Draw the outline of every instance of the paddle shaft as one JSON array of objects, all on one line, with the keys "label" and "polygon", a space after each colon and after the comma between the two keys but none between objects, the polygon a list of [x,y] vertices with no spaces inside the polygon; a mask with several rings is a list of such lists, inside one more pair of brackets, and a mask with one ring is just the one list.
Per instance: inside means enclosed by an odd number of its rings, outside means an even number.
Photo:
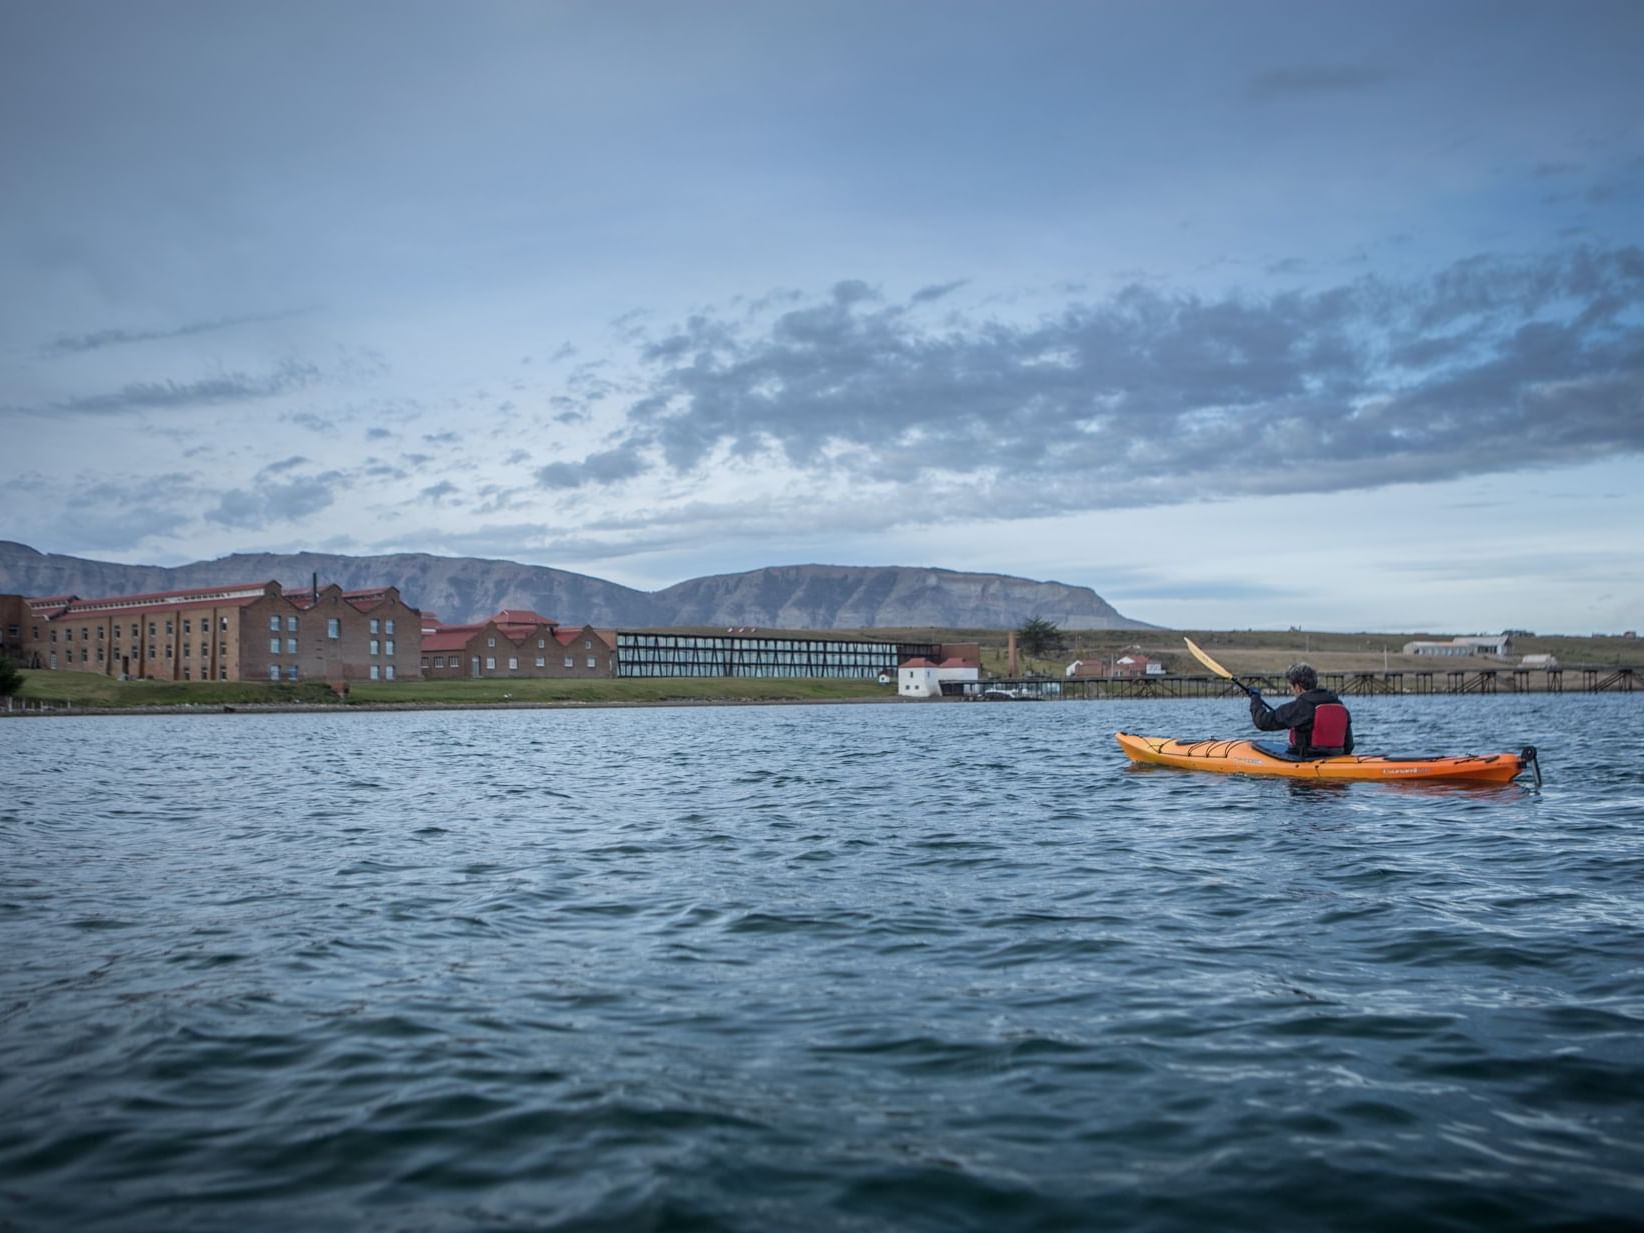
[{"label": "paddle shaft", "polygon": [[1242,681],[1203,651],[1192,639],[1184,637],[1184,641],[1191,654],[1216,675],[1228,680],[1241,688],[1251,697],[1260,697],[1260,690]]}]

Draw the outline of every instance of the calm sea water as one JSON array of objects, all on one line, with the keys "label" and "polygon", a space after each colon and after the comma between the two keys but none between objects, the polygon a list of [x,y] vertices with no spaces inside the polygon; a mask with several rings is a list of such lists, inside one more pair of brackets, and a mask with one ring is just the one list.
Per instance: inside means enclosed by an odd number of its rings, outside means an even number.
[{"label": "calm sea water", "polygon": [[1402,754],[1542,748],[1546,788],[1328,787],[1127,767],[1110,739],[1114,728],[1193,737],[1242,732],[1245,708],[1231,701],[76,718],[0,722],[0,1229],[13,1230],[1189,1230],[1635,1229],[1644,1225],[1644,698],[1361,699],[1354,707],[1361,748]]}]

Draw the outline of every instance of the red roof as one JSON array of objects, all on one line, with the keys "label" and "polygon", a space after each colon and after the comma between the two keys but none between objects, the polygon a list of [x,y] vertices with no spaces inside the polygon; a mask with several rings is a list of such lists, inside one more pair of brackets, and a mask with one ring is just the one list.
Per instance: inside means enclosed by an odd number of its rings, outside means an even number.
[{"label": "red roof", "polygon": [[486,627],[482,625],[441,625],[428,628],[424,620],[423,637],[423,651],[458,651],[468,645],[471,637]]},{"label": "red roof", "polygon": [[902,668],[933,668],[938,666],[927,659],[922,657],[918,657],[904,662],[899,666]]},{"label": "red roof", "polygon": [[220,587],[200,588],[93,598],[89,599],[76,597],[55,611],[47,613],[48,619],[79,619],[118,616],[188,607],[243,607],[266,597],[269,582],[256,582]]},{"label": "red roof", "polygon": [[980,660],[972,660],[956,657],[951,657],[941,661],[939,667],[944,668],[975,668],[980,669]]},{"label": "red roof", "polygon": [[530,610],[502,609],[490,619],[498,625],[555,625],[559,623]]},{"label": "red roof", "polygon": [[47,604],[61,604],[72,610],[83,611],[90,609],[103,612],[116,608],[147,606],[156,607],[167,603],[212,602],[213,597],[256,591],[250,598],[261,598],[271,584],[267,580],[246,583],[155,592],[96,597],[66,596],[29,600],[30,605]]}]

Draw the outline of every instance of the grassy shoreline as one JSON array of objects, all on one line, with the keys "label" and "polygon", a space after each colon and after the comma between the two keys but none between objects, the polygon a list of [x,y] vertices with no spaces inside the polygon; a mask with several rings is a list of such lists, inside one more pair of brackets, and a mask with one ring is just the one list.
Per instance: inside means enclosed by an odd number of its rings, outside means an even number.
[{"label": "grassy shoreline", "polygon": [[394,709],[478,708],[527,709],[544,707],[763,704],[898,701],[894,686],[882,686],[873,681],[789,679],[687,679],[528,680],[520,679],[378,682],[351,682],[345,699],[322,683],[120,681],[95,674],[27,669],[17,698],[26,704],[110,713],[197,710],[292,710],[337,712]]},{"label": "grassy shoreline", "polygon": [[[769,704],[899,701],[894,687],[861,680],[714,678],[629,678],[594,680],[508,679],[352,682],[344,699],[322,682],[210,682],[120,681],[95,673],[23,669],[24,683],[16,695],[20,702],[85,712],[132,713],[240,710],[304,710],[333,711],[397,709]],[[1404,642],[1432,636],[1418,633],[1321,633],[1314,631],[1177,631],[1161,630],[1065,631],[1066,650],[1054,656],[1019,659],[1018,671],[1059,679],[1070,660],[1136,650],[1163,663],[1168,674],[1203,675],[1203,669],[1186,653],[1182,641],[1185,632],[1233,672],[1252,676],[1281,674],[1288,663],[1304,658],[1322,673],[1389,672],[1512,671],[1523,654],[1555,654],[1566,675],[1566,689],[1581,669],[1644,668],[1644,640],[1610,636],[1516,636],[1513,659],[1416,657],[1399,653]],[[1008,630],[873,629],[829,632],[834,636],[869,636],[879,639],[978,643],[981,648],[984,678],[1005,676]],[[818,631],[781,631],[792,636],[809,636]],[[1531,683],[1539,688],[1543,674],[1534,671]]]}]

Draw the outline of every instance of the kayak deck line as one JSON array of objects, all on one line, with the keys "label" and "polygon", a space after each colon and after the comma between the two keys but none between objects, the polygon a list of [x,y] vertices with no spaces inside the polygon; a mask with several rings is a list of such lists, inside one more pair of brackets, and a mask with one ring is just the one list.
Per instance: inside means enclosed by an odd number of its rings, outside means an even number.
[{"label": "kayak deck line", "polygon": [[1357,781],[1450,780],[1507,784],[1533,766],[1539,785],[1540,775],[1534,747],[1527,747],[1520,753],[1501,752],[1478,755],[1449,755],[1426,757],[1351,754],[1302,759],[1270,750],[1251,739],[1184,740],[1119,732],[1114,735],[1123,753],[1135,763],[1217,773],[1265,775],[1291,778]]}]

